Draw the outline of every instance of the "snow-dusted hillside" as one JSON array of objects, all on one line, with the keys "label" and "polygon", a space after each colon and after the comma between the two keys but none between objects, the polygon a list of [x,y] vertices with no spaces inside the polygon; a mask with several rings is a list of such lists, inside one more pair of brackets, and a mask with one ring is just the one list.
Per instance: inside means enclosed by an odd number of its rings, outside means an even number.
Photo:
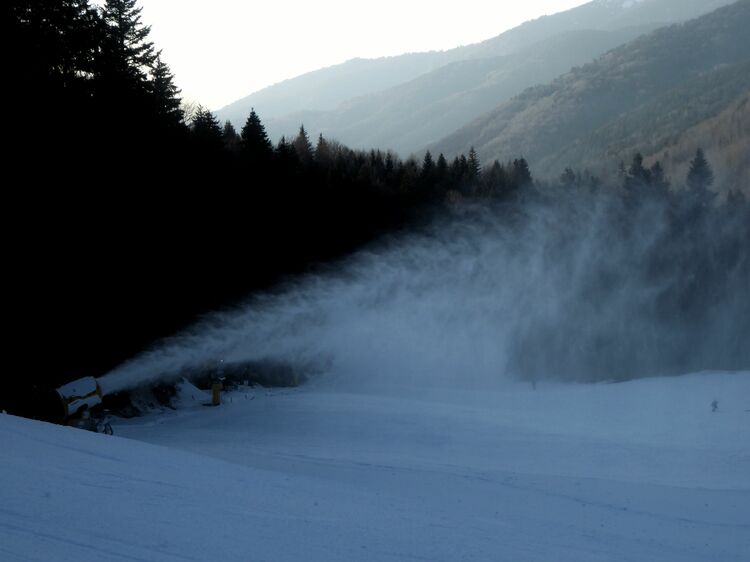
[{"label": "snow-dusted hillside", "polygon": [[[115,438],[0,415],[0,560],[493,560],[584,561],[588,560],[747,561],[750,541],[750,373],[694,375],[617,384],[512,386],[481,390],[420,390],[344,391],[323,380],[297,390],[234,392],[222,408],[205,408],[188,394],[177,411],[115,424]],[[711,401],[718,401],[718,412],[711,412]]]}]

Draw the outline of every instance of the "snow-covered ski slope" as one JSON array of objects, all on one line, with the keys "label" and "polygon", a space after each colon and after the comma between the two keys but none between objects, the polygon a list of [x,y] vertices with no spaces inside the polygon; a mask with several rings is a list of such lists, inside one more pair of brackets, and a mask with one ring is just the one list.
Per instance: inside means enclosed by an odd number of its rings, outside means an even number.
[{"label": "snow-covered ski slope", "polygon": [[748,561],[750,553],[750,373],[707,373],[618,384],[511,386],[493,389],[348,391],[320,382],[292,390],[234,392],[222,408],[205,408],[186,394],[182,409],[116,424],[114,438],[0,415],[0,560],[143,560],[352,561],[356,560],[621,561]]}]

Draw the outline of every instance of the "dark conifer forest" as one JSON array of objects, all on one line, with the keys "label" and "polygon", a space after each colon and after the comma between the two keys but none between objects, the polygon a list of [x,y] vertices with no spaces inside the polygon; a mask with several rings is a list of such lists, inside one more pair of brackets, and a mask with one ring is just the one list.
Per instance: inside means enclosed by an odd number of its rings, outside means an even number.
[{"label": "dark conifer forest", "polygon": [[[482,162],[476,151],[450,159],[427,152],[404,160],[392,152],[351,150],[330,138],[310,138],[302,125],[296,138],[268,139],[261,116],[252,111],[240,131],[202,107],[185,112],[169,66],[150,39],[135,0],[109,0],[97,9],[84,0],[10,0],[4,9],[10,13],[6,44],[10,46],[6,140],[5,228],[7,293],[12,311],[8,324],[16,340],[4,379],[8,385],[58,385],[80,376],[100,375],[209,312],[226,307],[281,280],[346,255],[385,234],[415,227],[456,206],[489,200],[505,206],[497,220],[511,220],[514,210],[575,192],[580,205],[594,205],[605,196],[624,203],[612,227],[625,231],[643,226],[641,208],[656,203],[666,210],[668,230],[648,258],[646,275],[684,275],[684,285],[663,302],[664,321],[670,325],[709,306],[727,271],[749,273],[750,206],[739,190],[722,201],[713,196],[710,163],[700,151],[687,178],[670,178],[658,163],[646,167],[640,155],[621,167],[620,183],[607,186],[584,170],[565,169],[556,185],[535,183],[532,166],[520,155],[511,162]],[[537,334],[518,345],[544,345],[544,334]]]}]

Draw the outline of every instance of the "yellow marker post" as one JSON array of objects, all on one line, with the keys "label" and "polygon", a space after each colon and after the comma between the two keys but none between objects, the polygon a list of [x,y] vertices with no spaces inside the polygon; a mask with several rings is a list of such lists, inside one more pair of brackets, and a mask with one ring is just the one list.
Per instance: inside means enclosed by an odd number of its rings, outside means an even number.
[{"label": "yellow marker post", "polygon": [[221,391],[223,387],[222,383],[219,381],[212,383],[212,406],[219,406],[221,403]]}]

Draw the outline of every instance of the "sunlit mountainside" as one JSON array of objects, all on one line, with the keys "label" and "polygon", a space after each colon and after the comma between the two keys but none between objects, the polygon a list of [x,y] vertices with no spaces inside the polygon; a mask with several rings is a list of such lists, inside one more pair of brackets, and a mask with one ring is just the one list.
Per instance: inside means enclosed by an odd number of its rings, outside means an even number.
[{"label": "sunlit mountainside", "polygon": [[[453,154],[473,145],[484,158],[506,160],[514,154],[525,154],[541,176],[554,177],[566,166],[591,169],[598,173],[614,170],[620,160],[628,161],[634,152],[640,151],[647,155],[664,151],[692,129],[726,111],[750,90],[750,41],[746,32],[750,21],[750,3],[744,0],[687,23],[661,29],[610,52],[591,63],[573,70],[549,84],[532,88],[431,146],[432,151]],[[737,151],[735,146],[746,143],[747,128],[740,127],[728,141],[722,138],[705,139],[704,146],[711,152],[726,152],[728,156],[716,156],[739,168],[726,171],[730,176],[747,174],[742,159],[728,155]],[[681,158],[676,162],[684,168],[685,160]]]}]

